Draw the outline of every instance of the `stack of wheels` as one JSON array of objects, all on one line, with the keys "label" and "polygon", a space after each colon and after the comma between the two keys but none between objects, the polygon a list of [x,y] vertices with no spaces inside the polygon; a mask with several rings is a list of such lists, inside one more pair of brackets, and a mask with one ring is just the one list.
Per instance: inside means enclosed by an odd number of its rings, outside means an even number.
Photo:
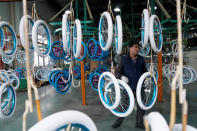
[{"label": "stack of wheels", "polygon": [[[18,62],[23,64],[23,62],[24,64],[26,60],[26,56],[25,51],[18,51],[16,54],[16,58]],[[30,49],[32,50],[29,50],[29,56],[30,58],[29,59],[30,65],[33,65],[34,59],[34,50]]]},{"label": "stack of wheels", "polygon": [[73,75],[74,79],[81,79],[81,67],[79,66],[74,66],[73,71]]},{"label": "stack of wheels", "polygon": [[97,68],[96,67],[95,71],[91,72],[89,76],[89,81],[91,86],[94,91],[98,91],[98,84],[99,78],[103,72],[109,71],[108,70],[106,66],[101,66]]},{"label": "stack of wheels", "polygon": [[[190,66],[186,65],[187,66],[183,66],[183,84],[188,84],[193,82],[196,81],[197,77],[197,75],[195,69]],[[173,77],[174,78],[176,71],[176,66],[174,63],[173,65],[169,64],[164,66],[163,66],[162,70],[163,72],[163,76],[167,78],[169,82],[170,87],[172,83],[172,81]],[[179,86],[178,82],[176,85],[176,88],[180,87]]]},{"label": "stack of wheels", "polygon": [[98,88],[100,98],[103,105],[108,109],[115,115],[119,117],[125,117],[132,113],[134,106],[134,97],[133,93],[131,89],[124,81],[117,79],[109,72],[106,72],[102,73],[99,79]]},{"label": "stack of wheels", "polygon": [[35,76],[38,80],[43,81],[48,80],[49,76],[49,75],[51,71],[49,67],[42,67],[42,68],[37,70]]},{"label": "stack of wheels", "polygon": [[89,58],[93,59],[95,61],[99,61],[105,59],[105,58],[109,53],[109,51],[103,51],[100,46],[99,42],[92,38],[92,39],[89,40],[87,44],[87,50]]},{"label": "stack of wheels", "polygon": [[[16,104],[16,95],[15,88],[19,88],[17,87],[13,87],[13,81],[14,81],[18,78],[14,76],[16,75],[10,73],[8,74],[5,70],[1,70],[0,75],[0,80],[1,78],[0,85],[1,85],[0,92],[0,118],[4,119],[10,117],[14,113]],[[19,84],[19,81],[15,81],[18,82]],[[19,85],[17,84],[16,84],[17,86]]]},{"label": "stack of wheels", "polygon": [[[72,110],[67,110],[65,111],[61,111],[53,114],[45,118],[37,123],[32,127],[28,130],[31,131],[35,131],[56,130],[68,130],[73,129],[71,130],[88,131],[97,131],[96,125],[95,124],[90,117],[83,113],[78,111]],[[70,125],[70,129],[69,127]]]},{"label": "stack of wheels", "polygon": [[70,89],[71,83],[71,79],[67,71],[68,70],[62,70],[64,71],[59,70],[55,70],[51,72],[49,76],[49,82],[54,88],[55,86],[55,88],[58,93],[63,94],[68,93],[66,92]]},{"label": "stack of wheels", "polygon": [[138,81],[136,93],[136,96],[138,104],[143,110],[148,110],[152,108],[156,101],[158,92],[158,88],[157,81],[155,77],[152,73],[148,72],[145,72],[145,73],[141,75],[140,79]]},{"label": "stack of wheels", "polygon": [[56,41],[51,44],[51,49],[49,55],[52,59],[57,60],[65,59],[66,54],[63,48],[63,43],[59,41]]}]

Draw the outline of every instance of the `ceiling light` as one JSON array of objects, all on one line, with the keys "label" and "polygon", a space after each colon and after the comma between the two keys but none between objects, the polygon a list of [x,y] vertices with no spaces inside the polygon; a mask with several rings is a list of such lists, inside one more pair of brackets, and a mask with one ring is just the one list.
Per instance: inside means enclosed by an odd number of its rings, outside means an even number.
[{"label": "ceiling light", "polygon": [[157,6],[155,6],[155,10],[157,10]]},{"label": "ceiling light", "polygon": [[120,12],[120,8],[117,7],[115,8],[114,9],[115,12]]}]

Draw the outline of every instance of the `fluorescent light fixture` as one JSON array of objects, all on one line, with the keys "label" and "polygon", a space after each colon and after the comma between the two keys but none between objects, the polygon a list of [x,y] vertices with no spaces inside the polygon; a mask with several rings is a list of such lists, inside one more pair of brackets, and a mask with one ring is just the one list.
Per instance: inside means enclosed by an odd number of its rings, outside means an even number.
[{"label": "fluorescent light fixture", "polygon": [[114,9],[115,12],[120,12],[120,8],[117,7],[115,8]]},{"label": "fluorescent light fixture", "polygon": [[66,10],[65,12],[66,14],[70,14],[72,12],[70,10]]}]

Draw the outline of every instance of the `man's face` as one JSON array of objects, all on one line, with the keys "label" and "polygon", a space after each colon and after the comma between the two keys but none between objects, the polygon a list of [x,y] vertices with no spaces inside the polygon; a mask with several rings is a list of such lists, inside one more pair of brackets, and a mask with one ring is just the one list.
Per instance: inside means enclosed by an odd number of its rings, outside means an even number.
[{"label": "man's face", "polygon": [[132,55],[137,55],[139,51],[139,45],[135,44],[133,46],[129,48],[131,56]]}]

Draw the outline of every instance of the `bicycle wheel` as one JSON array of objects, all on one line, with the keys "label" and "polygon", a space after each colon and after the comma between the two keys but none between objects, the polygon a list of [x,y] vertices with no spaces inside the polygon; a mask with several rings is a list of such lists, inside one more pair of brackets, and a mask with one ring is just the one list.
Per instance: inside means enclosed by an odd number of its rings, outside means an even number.
[{"label": "bicycle wheel", "polygon": [[[13,57],[15,55],[17,48],[17,38],[14,30],[12,26],[7,23],[8,22],[1,21],[0,24],[0,35],[1,39],[0,48],[0,52],[1,56],[8,58],[9,57]],[[6,31],[6,32],[3,31],[7,30]]]},{"label": "bicycle wheel", "polygon": [[147,119],[151,130],[149,131],[170,131],[170,130],[166,121],[162,115],[158,112],[152,112],[148,114]]},{"label": "bicycle wheel", "polygon": [[156,78],[152,75],[151,74],[150,72],[145,72],[140,78],[137,85],[136,93],[138,105],[144,110],[148,110],[148,109],[152,108],[152,107],[154,104],[157,98],[158,89],[157,84]]},{"label": "bicycle wheel", "polygon": [[150,51],[150,45],[148,43],[145,47],[141,47],[139,52],[139,56],[140,55],[144,57],[148,55]]},{"label": "bicycle wheel", "polygon": [[96,56],[97,50],[97,44],[96,40],[92,38],[92,39],[89,40],[87,44],[87,48],[88,48],[87,52],[89,57],[92,58],[94,58]]},{"label": "bicycle wheel", "polygon": [[81,53],[82,35],[81,24],[80,20],[77,19],[76,18],[74,27],[73,32],[73,53],[75,58],[79,58]]},{"label": "bicycle wheel", "polygon": [[[108,109],[115,109],[118,105],[120,101],[120,90],[118,82],[114,75],[113,75],[109,72],[105,72],[103,73],[102,73],[99,79],[98,88],[100,98],[103,105]],[[114,85],[110,87],[112,88],[106,88],[106,85],[112,82],[113,84]],[[106,95],[111,99],[107,100],[105,98]]]},{"label": "bicycle wheel", "polygon": [[151,46],[155,53],[157,53],[161,51],[162,50],[163,40],[161,25],[159,19],[156,15],[152,15],[150,18],[150,22],[149,35]]},{"label": "bicycle wheel", "polygon": [[15,91],[16,90],[19,88],[20,82],[19,78],[15,75],[13,74],[8,74],[9,76],[11,86],[14,87]]},{"label": "bicycle wheel", "polygon": [[63,16],[62,23],[62,35],[63,47],[66,52],[70,50],[70,43],[71,39],[70,28],[70,18],[69,14],[65,13]]},{"label": "bicycle wheel", "polygon": [[83,49],[83,54],[81,58],[74,58],[78,61],[80,61],[84,60],[87,54],[87,48],[86,44],[82,41]]},{"label": "bicycle wheel", "polygon": [[51,38],[50,31],[46,23],[42,20],[38,20],[34,23],[32,31],[32,38],[33,46],[38,55],[42,57],[45,57],[49,55],[51,48]]},{"label": "bicycle wheel", "polygon": [[12,57],[3,57],[2,55],[2,61],[6,64],[11,64],[13,62],[14,58],[14,56]]},{"label": "bicycle wheel", "polygon": [[16,55],[16,58],[19,63],[25,63],[26,59],[24,58],[26,58],[25,53],[25,51],[18,51]]},{"label": "bicycle wheel", "polygon": [[149,22],[149,13],[147,9],[144,9],[142,14],[141,29],[141,36],[142,48],[146,47],[148,43],[149,33],[149,25],[150,27]]},{"label": "bicycle wheel", "polygon": [[122,47],[123,39],[122,41],[123,37],[122,26],[122,21],[120,15],[118,15],[116,16],[115,29],[115,43],[116,47],[115,45],[116,49],[116,52],[119,56],[122,52]]},{"label": "bicycle wheel", "polygon": [[97,72],[92,72],[92,73],[89,77],[89,81],[91,86],[93,90],[98,92],[98,88],[99,76],[100,78],[101,74]]},{"label": "bicycle wheel", "polygon": [[50,53],[49,52],[50,57],[56,60],[64,59],[66,55],[66,54],[63,48],[63,43],[59,41],[56,41],[52,43]]},{"label": "bicycle wheel", "polygon": [[113,35],[113,26],[112,19],[110,15],[106,10],[104,13],[102,13],[99,23],[99,42],[102,49],[102,50],[106,51],[109,50],[109,49],[111,46]]},{"label": "bicycle wheel", "polygon": [[[23,16],[20,21],[19,28],[19,36],[20,34],[21,43],[24,49],[26,49],[26,46],[25,42],[26,44],[25,39],[25,16]],[[28,29],[29,43],[29,48],[32,49],[33,49],[32,38],[31,39],[32,35],[32,29],[34,22],[31,16],[29,15],[26,16],[28,24]]]},{"label": "bicycle wheel", "polygon": [[69,81],[71,80],[67,81],[69,77],[70,76],[66,73],[62,73],[64,74],[61,74],[56,78],[55,82],[54,86],[55,84],[54,88],[55,87],[57,92],[61,94],[66,94],[69,89],[70,89],[71,81]]},{"label": "bicycle wheel", "polygon": [[[55,131],[53,130],[59,131],[65,128],[67,128],[68,125],[71,124],[71,129],[75,130],[76,129],[80,130],[81,131],[97,131],[96,125],[94,123],[90,117],[83,113],[78,111],[72,110],[65,110],[67,111],[63,111],[55,113],[47,117],[40,121],[28,130],[31,131]],[[82,129],[79,129],[80,128]]]},{"label": "bicycle wheel", "polygon": [[14,111],[15,111],[16,101],[16,93],[13,87],[7,83],[5,83],[1,85],[0,92],[0,108],[1,106],[0,112],[0,116],[2,119],[7,118],[13,115]]},{"label": "bicycle wheel", "polygon": [[49,82],[52,86],[53,85],[52,82],[53,75],[58,71],[60,70],[55,70],[53,71],[49,74]]},{"label": "bicycle wheel", "polygon": [[[126,117],[132,113],[134,106],[135,101],[133,93],[131,89],[124,81],[120,80],[118,80],[120,88],[121,96],[120,102],[117,108],[113,109],[110,109],[111,112],[115,115],[119,117]],[[110,84],[109,87],[107,87],[105,88],[110,88],[111,85],[112,87],[112,84]],[[105,99],[109,99],[108,96],[104,96],[107,98]]]},{"label": "bicycle wheel", "polygon": [[38,70],[37,70],[36,74],[36,78],[41,81],[46,80],[49,78],[49,74],[50,72],[48,70],[44,69],[40,69]]}]

